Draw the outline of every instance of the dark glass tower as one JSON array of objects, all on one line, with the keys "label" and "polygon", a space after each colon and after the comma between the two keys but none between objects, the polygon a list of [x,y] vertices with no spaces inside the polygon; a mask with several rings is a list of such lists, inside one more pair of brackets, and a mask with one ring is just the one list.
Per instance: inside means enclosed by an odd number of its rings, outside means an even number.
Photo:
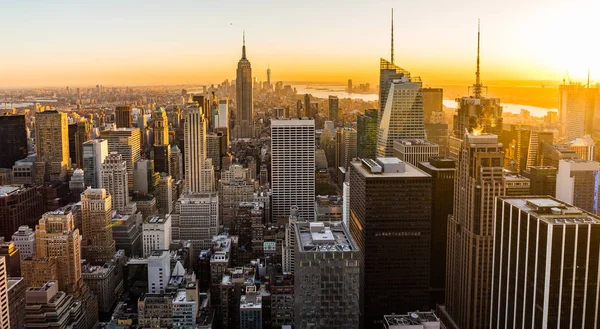
[{"label": "dark glass tower", "polygon": [[350,214],[349,225],[351,233],[360,251],[361,281],[361,314],[364,328],[373,328],[382,326],[383,315],[395,313],[404,313],[420,309],[427,309],[429,302],[429,259],[431,232],[431,176],[407,163],[402,162],[396,158],[378,158],[377,160],[367,159],[352,162],[350,166]]},{"label": "dark glass tower", "polygon": [[377,143],[378,115],[379,111],[376,109],[367,109],[364,114],[358,115],[357,120],[357,154],[359,158],[375,158],[376,154]]},{"label": "dark glass tower", "polygon": [[22,115],[2,115],[0,118],[0,154],[2,155],[0,158],[0,168],[12,168],[15,161],[26,158],[28,153],[25,117]]}]

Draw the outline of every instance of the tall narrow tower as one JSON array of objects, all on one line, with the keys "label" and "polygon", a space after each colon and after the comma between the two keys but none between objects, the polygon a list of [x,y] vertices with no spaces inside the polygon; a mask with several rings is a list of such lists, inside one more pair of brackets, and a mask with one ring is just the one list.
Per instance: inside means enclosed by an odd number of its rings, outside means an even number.
[{"label": "tall narrow tower", "polygon": [[101,171],[101,188],[105,189],[112,197],[112,209],[119,211],[124,211],[126,206],[128,205],[128,175],[126,162],[118,152],[111,152],[105,159]]},{"label": "tall narrow tower", "polygon": [[66,178],[67,169],[70,169],[70,163],[68,140],[68,127],[67,114],[62,112],[54,111],[45,111],[36,113],[35,118],[36,127],[35,128],[35,141],[37,157],[36,168],[36,179],[38,183],[42,183],[47,180],[62,180]]},{"label": "tall narrow tower", "polygon": [[236,78],[236,115],[235,126],[232,134],[234,138],[252,138],[254,134],[253,90],[251,65],[246,56],[245,33],[243,37],[242,57],[238,63]]},{"label": "tall narrow tower", "polygon": [[267,70],[267,85],[270,90],[271,88],[271,72],[270,65]]},{"label": "tall narrow tower", "polygon": [[494,199],[505,194],[504,184],[503,159],[502,147],[496,135],[489,134],[477,135],[466,133],[460,153],[454,188],[454,214],[448,218],[448,235],[447,256],[446,297],[445,308],[440,315],[444,320],[452,319],[451,323],[455,323],[458,328],[473,329],[489,328],[493,235]]},{"label": "tall narrow tower", "polygon": [[193,103],[186,108],[186,118],[184,127],[185,151],[185,176],[186,190],[192,192],[205,193],[209,193],[213,191],[214,181],[214,171],[212,161],[207,158],[207,121],[202,113],[202,109],[197,104]]},{"label": "tall narrow tower", "polygon": [[82,224],[82,233],[83,237],[82,246],[82,252],[83,256],[91,265],[101,265],[113,259],[115,251],[115,242],[112,236],[112,200],[111,195],[107,193],[105,189],[93,189],[89,188],[81,194]]}]

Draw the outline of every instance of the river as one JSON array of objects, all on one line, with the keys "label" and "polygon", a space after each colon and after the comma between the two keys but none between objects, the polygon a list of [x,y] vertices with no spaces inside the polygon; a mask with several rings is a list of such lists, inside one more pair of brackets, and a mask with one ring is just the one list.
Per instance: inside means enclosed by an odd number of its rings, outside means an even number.
[{"label": "river", "polygon": [[[327,98],[331,95],[336,96],[339,98],[361,99],[365,101],[374,101],[378,100],[378,95],[373,93],[348,93],[345,91],[343,86],[318,86],[296,85],[291,86],[297,90],[298,94],[310,94],[318,98]],[[533,117],[543,117],[550,111],[559,111],[555,108],[545,108],[519,104],[502,103],[503,109],[504,112],[516,114],[520,114],[522,109],[528,110]],[[443,105],[448,108],[456,108],[457,106],[455,100],[447,99],[443,99]]]}]

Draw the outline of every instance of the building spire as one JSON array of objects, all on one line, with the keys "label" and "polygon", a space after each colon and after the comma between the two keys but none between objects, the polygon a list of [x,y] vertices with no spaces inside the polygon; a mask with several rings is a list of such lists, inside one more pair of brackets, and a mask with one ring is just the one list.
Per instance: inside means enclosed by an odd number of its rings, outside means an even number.
[{"label": "building spire", "polygon": [[245,31],[243,31],[243,40],[242,55],[242,59],[246,59],[246,54],[245,37]]},{"label": "building spire", "polygon": [[474,93],[476,98],[482,97],[481,96],[482,88],[481,84],[480,73],[480,21],[478,18],[478,33],[477,50],[477,54],[476,75],[476,82],[474,88]]},{"label": "building spire", "polygon": [[394,61],[394,26],[393,17],[394,19],[393,12],[393,7],[391,10],[391,62],[393,65]]}]

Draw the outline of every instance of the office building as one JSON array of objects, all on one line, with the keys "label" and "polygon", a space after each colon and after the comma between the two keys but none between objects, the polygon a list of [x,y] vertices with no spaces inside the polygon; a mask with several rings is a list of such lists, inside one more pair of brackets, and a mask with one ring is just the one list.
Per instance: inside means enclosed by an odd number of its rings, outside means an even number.
[{"label": "office building", "polygon": [[21,259],[20,255],[19,250],[12,241],[4,242],[0,241],[0,257],[4,257],[6,262],[5,266],[7,272],[7,276],[14,277],[21,277]]},{"label": "office building", "polygon": [[375,158],[377,149],[378,113],[378,109],[367,109],[364,114],[359,114],[357,117],[357,156],[360,158]]},{"label": "office building", "polygon": [[234,180],[220,184],[219,192],[220,208],[220,221],[224,228],[233,229],[233,221],[235,217],[236,210],[240,202],[248,202],[252,201],[254,192],[254,185],[243,181]]},{"label": "office building", "polygon": [[250,138],[254,137],[254,121],[253,98],[252,73],[251,65],[246,57],[245,34],[244,37],[242,51],[242,56],[238,63],[236,74],[236,102],[235,125],[232,132],[232,137],[236,139],[243,138]]},{"label": "office building", "polygon": [[491,318],[484,328],[592,328],[598,325],[600,301],[598,289],[600,254],[600,218],[574,206],[550,197],[501,197],[496,200],[491,294]]},{"label": "office building", "polygon": [[174,198],[173,193],[174,182],[171,177],[163,173],[159,180],[157,193],[157,207],[160,214],[170,214],[173,209]]},{"label": "office building", "polygon": [[125,105],[121,106],[116,106],[115,111],[115,123],[117,128],[131,128],[133,127],[132,120],[132,111],[131,106]]},{"label": "office building", "polygon": [[423,88],[423,101],[424,119],[426,124],[432,123],[432,121],[435,122],[436,115],[443,112],[443,89],[439,88]]},{"label": "office building", "polygon": [[88,141],[92,139],[92,126],[90,122],[86,120],[82,120],[77,123],[77,132],[75,136],[75,159],[72,158],[71,161],[75,161],[77,168],[83,168],[83,144]]},{"label": "office building", "polygon": [[123,250],[128,257],[138,257],[142,255],[142,228],[140,225],[142,222],[143,215],[137,211],[137,204],[131,202],[124,213],[113,212],[112,225],[112,235],[115,242],[115,246],[117,250]]},{"label": "office building", "polygon": [[16,161],[14,166],[12,168],[12,184],[18,184],[31,185],[35,184],[35,165],[37,157],[35,154],[30,154],[24,159]]},{"label": "office building", "polygon": [[498,136],[490,134],[476,135],[466,133],[464,137],[456,173],[453,215],[448,218],[448,234],[446,280],[446,299],[445,306],[439,314],[445,324],[452,328],[487,328],[489,323],[493,233],[493,219],[494,199],[505,194],[502,145],[498,141]]},{"label": "office building", "polygon": [[172,147],[167,144],[165,145],[153,146],[154,156],[154,163],[155,171],[159,173],[170,173],[171,167],[171,153]]},{"label": "office building", "polygon": [[108,152],[118,152],[126,162],[128,177],[128,189],[133,191],[133,164],[140,160],[141,138],[141,133],[139,128],[118,128],[114,129],[101,131],[100,136],[102,139],[106,139],[108,143]]},{"label": "office building", "polygon": [[503,131],[503,125],[502,108],[499,98],[491,98],[483,94],[483,90],[488,88],[482,84],[480,76],[480,32],[478,28],[477,63],[476,80],[474,85],[468,88],[472,93],[471,95],[456,99],[458,108],[454,116],[453,127],[453,133],[454,137],[462,139],[466,136],[465,131],[474,134],[489,133],[497,136],[501,136]]},{"label": "office building", "polygon": [[98,311],[107,313],[111,311],[112,307],[123,292],[123,268],[125,260],[124,250],[118,250],[113,259],[101,266],[98,266],[83,264],[82,269],[82,277],[84,281],[97,298],[98,307]]},{"label": "office building", "polygon": [[173,324],[172,312],[173,298],[172,294],[156,294],[148,293],[141,296],[138,301],[138,325],[144,328],[171,328]]},{"label": "office building", "polygon": [[357,133],[355,129],[349,128],[338,128],[336,135],[336,159],[335,168],[348,168],[352,160],[357,157]]},{"label": "office building", "polygon": [[592,161],[595,159],[596,153],[596,147],[595,142],[590,135],[584,135],[584,136],[576,139],[568,143],[570,149],[572,149],[578,155],[580,159]]},{"label": "office building", "polygon": [[212,162],[207,159],[207,123],[205,118],[202,113],[202,109],[194,104],[190,104],[186,109],[186,118],[184,126],[184,131],[185,141],[184,145],[185,149],[185,176],[186,190],[195,193],[209,193],[213,191],[214,183],[214,172]]},{"label": "office building", "polygon": [[439,146],[439,152],[440,156],[448,156],[448,143],[449,137],[448,124],[440,122],[438,123],[425,123],[425,131],[427,138],[427,140]]},{"label": "office building", "polygon": [[54,258],[26,258],[21,263],[22,277],[24,278],[26,287],[37,287],[43,284],[49,280],[56,281],[59,279],[58,272],[58,261]]},{"label": "office building", "polygon": [[503,179],[503,184],[505,189],[504,196],[524,196],[531,195],[530,190],[530,182],[529,178],[522,176],[522,175],[510,172],[505,172]]},{"label": "office building", "polygon": [[167,250],[153,250],[148,257],[148,292],[151,294],[164,294],[171,275],[170,256],[170,252]]},{"label": "office building", "polygon": [[326,225],[322,222],[297,222],[293,224],[297,243],[296,249],[294,281],[295,289],[295,300],[294,311],[296,328],[359,328],[360,322],[359,292],[360,282],[359,250],[347,229],[341,222],[333,222]]},{"label": "office building", "polygon": [[335,123],[340,121],[339,116],[339,100],[337,96],[332,96],[330,95],[328,99],[329,107],[329,120],[334,122]]},{"label": "office building", "polygon": [[571,204],[593,214],[598,214],[598,192],[600,164],[597,162],[578,159],[573,160],[562,160],[560,161],[556,178],[556,198],[566,203]]},{"label": "office building", "polygon": [[134,192],[139,195],[156,195],[160,178],[160,174],[154,170],[154,160],[142,159],[135,163],[134,164]]},{"label": "office building", "polygon": [[383,112],[380,116],[377,139],[377,156],[382,157],[389,157],[393,156],[393,141],[403,139],[425,139],[422,86],[421,78],[411,78],[410,75],[405,75],[398,79],[394,79],[389,86],[389,94],[386,99],[386,103]]},{"label": "office building", "polygon": [[595,102],[595,97],[598,92],[598,88],[590,88],[578,83],[573,83],[569,82],[569,84],[562,83],[559,87],[559,106],[558,110],[561,124],[561,135],[565,137],[566,141],[572,141],[587,134],[591,134],[593,129],[593,125]]},{"label": "office building", "polygon": [[240,296],[240,329],[262,329],[263,320],[262,307],[262,297],[260,293],[256,291],[256,286],[245,286],[245,295]]},{"label": "office building", "polygon": [[569,148],[569,146],[565,144],[560,144],[542,143],[542,149],[541,166],[551,167],[558,168],[560,160],[580,159],[579,155],[573,150]]},{"label": "office building", "polygon": [[46,111],[35,113],[35,141],[37,160],[35,164],[36,169],[35,172],[36,182],[42,185],[45,181],[60,180],[65,180],[67,172],[71,166],[68,143],[68,122],[66,113],[55,111]]},{"label": "office building", "polygon": [[407,163],[401,161],[396,158],[378,158],[377,160],[367,159],[352,162],[350,169],[350,231],[360,252],[361,280],[361,313],[364,327],[372,327],[381,321],[383,315],[426,308],[429,302],[429,288],[431,228],[431,209],[432,187],[431,176]]},{"label": "office building", "polygon": [[149,257],[152,252],[156,250],[168,250],[171,242],[171,218],[170,214],[165,216],[153,216],[149,217],[144,221],[142,230],[143,246],[143,257]]},{"label": "office building", "polygon": [[0,328],[5,329],[11,328],[9,308],[8,285],[8,278],[7,271],[6,262],[4,257],[0,257]]},{"label": "office building", "polygon": [[111,195],[107,193],[105,189],[93,189],[89,188],[81,194],[82,226],[82,257],[86,259],[91,265],[102,265],[113,258],[115,251],[115,242],[112,236],[112,199]]},{"label": "office building", "polygon": [[187,193],[182,195],[176,203],[174,212],[171,214],[172,236],[172,240],[191,240],[196,256],[202,250],[209,249],[212,245],[212,237],[219,233],[219,205],[217,194],[193,194]]},{"label": "office building", "polygon": [[128,185],[128,174],[126,161],[122,157],[121,155],[115,152],[111,152],[105,159],[102,165],[101,174],[101,181],[100,188],[105,189],[112,199],[112,209],[119,211],[124,211],[129,202]]},{"label": "office building", "polygon": [[85,183],[85,179],[83,170],[79,169],[75,169],[71,178],[69,182],[69,189],[72,196],[72,198],[75,202],[79,202],[80,195],[85,189],[86,188]]},{"label": "office building", "polygon": [[523,176],[530,180],[530,195],[541,195],[555,197],[556,195],[556,190],[557,168],[551,167],[533,166],[523,172]]},{"label": "office building", "polygon": [[16,161],[26,158],[28,153],[27,134],[25,116],[23,115],[0,115],[0,154],[2,154],[0,161],[0,168],[12,168]]},{"label": "office building", "polygon": [[84,172],[84,178],[86,187],[99,188],[101,187],[101,171],[103,162],[108,155],[108,141],[103,139],[95,139],[87,141],[82,144],[83,151],[82,160],[82,168]]},{"label": "office building", "polygon": [[409,140],[403,139],[394,141],[393,147],[394,156],[403,161],[411,164],[416,167],[421,162],[426,162],[431,157],[437,157],[439,154],[439,146],[426,140]]},{"label": "office building", "polygon": [[271,127],[272,148],[271,163],[272,205],[272,218],[288,217],[291,206],[297,206],[299,211],[299,217],[311,220],[314,213],[315,181],[315,121],[311,119],[292,119],[288,120],[271,120]]},{"label": "office building", "polygon": [[24,328],[25,324],[25,305],[26,307],[25,298],[26,294],[25,292],[26,288],[24,278],[20,277],[8,277],[7,280],[8,308],[10,323],[10,329],[17,329]]},{"label": "office building", "polygon": [[386,329],[442,329],[446,328],[441,324],[440,320],[434,312],[423,312],[418,311],[414,312],[410,312],[407,314],[398,315],[394,314],[390,315],[384,315],[383,320],[383,328]]},{"label": "office building", "polygon": [[18,185],[5,185],[0,187],[0,237],[4,237],[6,241],[10,240],[12,234],[16,232],[21,225],[26,225],[33,228],[39,217],[43,212],[43,197],[37,186],[29,187]]},{"label": "office building", "polygon": [[35,256],[35,238],[34,231],[30,227],[26,225],[21,225],[18,229],[12,236],[11,240],[19,251],[21,259]]},{"label": "office building", "polygon": [[247,264],[251,261],[263,256],[263,243],[264,213],[264,204],[257,202],[239,202],[235,211],[235,217],[232,228],[231,233],[238,236],[238,243],[240,250],[238,253],[238,263],[243,264]]},{"label": "office building", "polygon": [[215,121],[215,127],[218,128],[229,128],[229,119],[230,121],[229,112],[229,100],[227,99],[221,99],[219,100],[218,111],[218,117]]},{"label": "office building", "polygon": [[446,269],[447,235],[447,230],[448,216],[453,213],[454,196],[454,182],[456,169],[456,165],[455,161],[449,158],[439,157],[430,157],[428,161],[419,163],[418,168],[430,175],[432,178],[431,239],[430,254],[430,302],[429,306],[433,309],[438,304],[443,304],[445,299]]},{"label": "office building", "polygon": [[154,111],[152,116],[153,122],[154,142],[153,146],[169,145],[169,128],[168,130],[169,125],[166,112],[162,107],[157,107],[156,111]]},{"label": "office building", "polygon": [[36,251],[36,258],[46,259],[53,258],[56,260],[58,272],[58,281],[59,289],[68,293],[74,293],[80,288],[81,272],[81,238],[79,230],[75,228],[74,224],[73,213],[61,210],[48,212],[43,215],[35,229]]},{"label": "office building", "polygon": [[11,168],[0,168],[0,186],[4,185],[8,185],[12,184],[12,180],[13,173]]}]

